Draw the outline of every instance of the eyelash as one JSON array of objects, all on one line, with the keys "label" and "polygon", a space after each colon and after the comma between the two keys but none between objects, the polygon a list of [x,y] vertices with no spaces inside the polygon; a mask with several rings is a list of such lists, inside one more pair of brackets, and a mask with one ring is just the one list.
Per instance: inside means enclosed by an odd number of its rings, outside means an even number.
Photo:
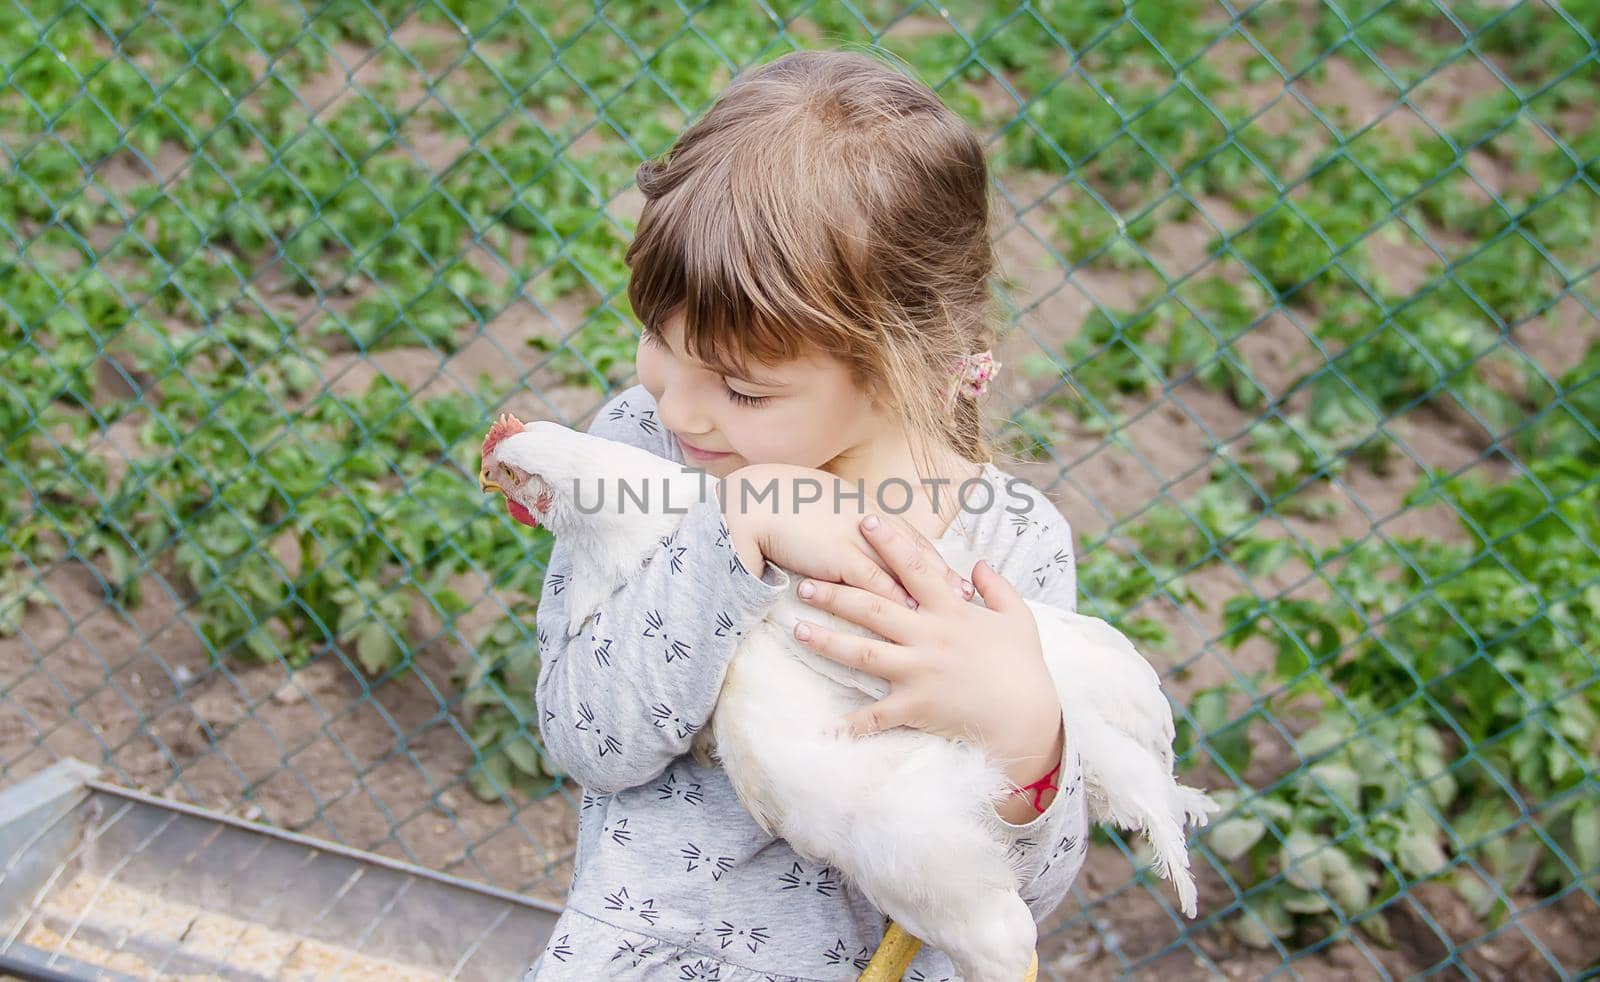
[{"label": "eyelash", "polygon": [[[729,398],[737,404],[748,407],[758,407],[768,402],[771,397],[767,396],[758,397],[740,393],[725,385],[725,391]],[[649,328],[641,328],[641,340],[646,343],[665,347],[664,343],[655,331]]]},{"label": "eyelash", "polygon": [[770,397],[756,397],[737,392],[728,387],[726,390],[729,398],[738,404],[751,407],[759,406],[767,402]]}]

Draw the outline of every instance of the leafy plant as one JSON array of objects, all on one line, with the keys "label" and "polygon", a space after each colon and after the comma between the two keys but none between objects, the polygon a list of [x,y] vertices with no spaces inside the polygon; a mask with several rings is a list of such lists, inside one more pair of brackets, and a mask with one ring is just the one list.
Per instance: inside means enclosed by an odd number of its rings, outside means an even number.
[{"label": "leafy plant", "polygon": [[538,639],[529,637],[526,628],[535,622],[535,610],[531,604],[516,605],[475,644],[473,656],[459,671],[457,681],[462,691],[467,725],[480,755],[469,775],[470,788],[483,800],[498,800],[514,789],[534,793],[550,788],[552,778],[558,783],[563,776],[545,756],[537,738],[538,720],[533,695],[540,670]]},{"label": "leafy plant", "polygon": [[[1412,712],[1390,717],[1377,715],[1372,707],[1355,701],[1340,712],[1330,712],[1294,742],[1300,767],[1265,791],[1243,787],[1220,797],[1227,816],[1204,833],[1205,846],[1220,860],[1242,867],[1247,884],[1244,910],[1230,923],[1244,943],[1261,948],[1314,927],[1327,931],[1353,922],[1386,943],[1391,940],[1381,913],[1372,913],[1374,906],[1401,891],[1405,881],[1428,879],[1446,868],[1446,832],[1433,817],[1456,801],[1458,788],[1448,769],[1444,740]],[[1230,763],[1248,764],[1250,743],[1241,740],[1242,759]]]},{"label": "leafy plant", "polygon": [[[1600,763],[1600,684],[1591,655],[1600,614],[1600,489],[1592,468],[1566,457],[1529,464],[1528,476],[1498,484],[1471,477],[1425,481],[1410,504],[1441,500],[1457,511],[1472,540],[1465,546],[1425,540],[1362,543],[1313,556],[1315,565],[1333,570],[1334,597],[1324,602],[1239,597],[1227,604],[1227,643],[1234,648],[1255,635],[1267,639],[1278,652],[1273,675],[1285,685],[1268,712],[1287,717],[1296,699],[1310,697],[1320,709],[1320,723],[1296,743],[1305,767],[1262,794],[1277,825],[1290,830],[1275,844],[1265,837],[1258,813],[1242,813],[1217,828],[1223,860],[1250,859],[1252,879],[1266,878],[1272,860],[1285,880],[1252,897],[1254,917],[1239,926],[1247,941],[1286,936],[1308,919],[1327,929],[1418,880],[1445,875],[1484,917],[1493,912],[1500,896],[1528,888],[1553,893],[1600,865],[1600,848],[1590,833],[1600,821],[1600,804],[1575,792]],[[1314,876],[1292,874],[1301,846],[1338,847],[1347,855]],[[1448,862],[1450,854],[1471,855],[1496,881],[1490,884]],[[1537,818],[1524,817],[1520,801],[1546,802]],[[1361,924],[1382,938],[1383,924],[1371,918]]]}]

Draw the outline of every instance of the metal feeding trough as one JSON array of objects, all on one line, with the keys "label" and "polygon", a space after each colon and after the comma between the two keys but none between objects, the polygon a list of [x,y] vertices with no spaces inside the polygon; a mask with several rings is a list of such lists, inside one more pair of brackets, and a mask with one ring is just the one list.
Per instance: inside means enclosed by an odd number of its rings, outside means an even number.
[{"label": "metal feeding trough", "polygon": [[0,977],[63,980],[223,977],[228,979],[501,980],[519,978],[545,944],[561,908],[388,859],[105,784],[88,764],[69,759],[0,792]]}]

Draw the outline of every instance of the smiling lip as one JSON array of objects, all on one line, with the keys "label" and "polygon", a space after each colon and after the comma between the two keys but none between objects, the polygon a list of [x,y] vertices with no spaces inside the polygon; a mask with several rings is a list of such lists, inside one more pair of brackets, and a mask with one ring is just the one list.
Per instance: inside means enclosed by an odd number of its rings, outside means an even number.
[{"label": "smiling lip", "polygon": [[729,452],[714,452],[703,450],[678,437],[680,445],[686,453],[700,459],[717,459],[723,457],[730,456]]}]

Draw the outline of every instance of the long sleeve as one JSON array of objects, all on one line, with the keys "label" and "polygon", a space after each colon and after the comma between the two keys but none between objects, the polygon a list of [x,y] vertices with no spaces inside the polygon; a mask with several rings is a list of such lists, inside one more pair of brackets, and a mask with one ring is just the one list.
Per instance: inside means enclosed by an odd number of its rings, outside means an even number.
[{"label": "long sleeve", "polygon": [[[578,558],[559,536],[554,546],[536,614],[541,662],[535,693],[544,745],[550,760],[588,790],[602,795],[641,785],[661,774],[671,761],[689,751],[694,735],[710,719],[732,654],[745,632],[757,623],[788,586],[789,575],[770,563],[758,579],[739,560],[715,495],[688,507],[675,533],[665,537],[640,572],[610,596],[576,634],[569,636],[565,584]],[[639,385],[614,397],[599,413],[588,432],[640,446],[667,458],[667,436],[655,421],[653,401]]]},{"label": "long sleeve", "polygon": [[[1070,726],[1056,783],[1060,788],[1045,811],[1022,826],[998,819],[1011,856],[1020,857],[1022,873],[1020,894],[1041,924],[1063,901],[1086,858],[1089,824],[1080,761],[1070,738]],[[1011,517],[1008,523],[1021,543],[998,563],[999,572],[1027,599],[1073,611],[1077,610],[1076,573],[1071,530],[1065,518],[1041,493],[1031,487],[1027,490],[1035,505],[1025,514]]]}]

